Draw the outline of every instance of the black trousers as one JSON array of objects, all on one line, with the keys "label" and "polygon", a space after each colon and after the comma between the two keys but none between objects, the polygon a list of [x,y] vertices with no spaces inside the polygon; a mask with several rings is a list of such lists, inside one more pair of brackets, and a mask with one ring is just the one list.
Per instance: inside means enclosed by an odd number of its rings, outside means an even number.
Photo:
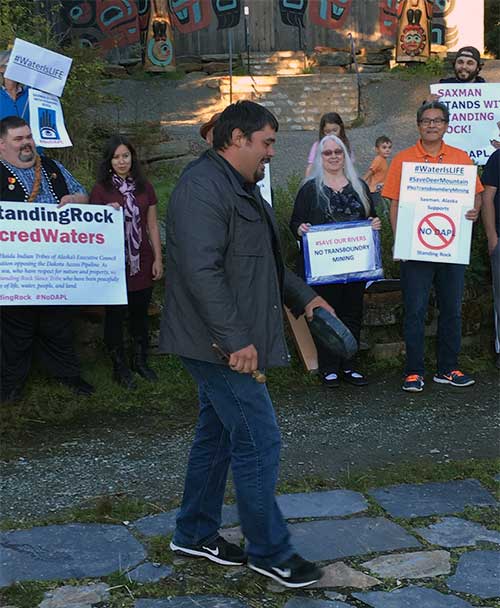
[{"label": "black trousers", "polygon": [[149,342],[148,325],[148,310],[152,294],[152,287],[143,290],[128,292],[128,305],[107,306],[105,310],[104,335],[104,342],[109,350],[124,350],[124,325],[128,313],[128,325],[130,335],[133,341],[141,345],[142,348],[146,349]]},{"label": "black trousers", "polygon": [[40,361],[51,376],[58,377],[75,377],[80,375],[80,364],[74,348],[73,320],[76,311],[75,307],[61,306],[25,306],[21,307],[0,307],[1,376],[2,393],[6,394],[16,387],[20,388],[25,384],[30,370],[35,347],[37,347]]},{"label": "black trousers", "polygon": [[[337,284],[317,285],[313,286],[314,290],[332,306],[340,320],[346,325],[353,335],[359,345],[359,342],[363,312],[363,301],[366,283],[362,281],[343,284]],[[320,373],[338,373],[340,369],[350,369],[349,362],[340,359],[331,354],[328,350],[315,340],[315,344],[318,352],[318,362]]]}]

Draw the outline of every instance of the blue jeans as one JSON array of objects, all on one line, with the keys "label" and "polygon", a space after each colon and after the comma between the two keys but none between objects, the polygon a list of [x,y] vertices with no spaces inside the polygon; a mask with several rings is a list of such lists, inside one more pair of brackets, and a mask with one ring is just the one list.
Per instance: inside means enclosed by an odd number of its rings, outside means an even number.
[{"label": "blue jeans", "polygon": [[458,368],[458,357],[461,346],[461,311],[464,283],[465,265],[431,262],[407,261],[401,263],[401,282],[405,309],[404,324],[404,335],[406,346],[406,374],[424,374],[425,323],[431,286],[434,284],[439,312],[437,339],[437,373],[446,373]]},{"label": "blue jeans", "polygon": [[236,373],[226,366],[181,357],[182,362],[199,387],[200,410],[195,436],[190,454],[181,509],[177,518],[174,542],[179,545],[208,544],[217,537],[221,521],[221,511],[229,465],[231,465],[242,531],[247,540],[247,551],[252,564],[276,565],[289,558],[294,552],[289,541],[289,532],[275,498],[275,489],[279,471],[280,434],[271,400],[265,385],[257,383],[250,375]]}]

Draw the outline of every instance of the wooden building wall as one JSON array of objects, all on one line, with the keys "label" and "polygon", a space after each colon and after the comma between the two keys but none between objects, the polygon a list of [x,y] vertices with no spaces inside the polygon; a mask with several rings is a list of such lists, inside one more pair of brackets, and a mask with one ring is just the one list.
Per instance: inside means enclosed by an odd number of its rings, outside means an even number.
[{"label": "wooden building wall", "polygon": [[[311,52],[315,46],[326,46],[341,49],[349,47],[347,35],[350,31],[357,42],[357,46],[364,45],[385,46],[393,43],[393,36],[380,34],[380,0],[353,0],[347,15],[339,29],[332,29],[311,23],[306,9],[303,33],[307,51]],[[269,52],[301,49],[299,31],[297,27],[286,25],[282,21],[277,0],[246,0],[249,10],[248,23],[250,48],[250,52]],[[196,55],[228,52],[228,31],[233,35],[233,52],[245,52],[245,20],[242,14],[238,25],[228,30],[217,30],[217,20],[214,14],[208,27],[192,33],[181,33],[174,28],[174,44],[176,55]],[[309,0],[309,2],[317,2],[320,0]]]}]

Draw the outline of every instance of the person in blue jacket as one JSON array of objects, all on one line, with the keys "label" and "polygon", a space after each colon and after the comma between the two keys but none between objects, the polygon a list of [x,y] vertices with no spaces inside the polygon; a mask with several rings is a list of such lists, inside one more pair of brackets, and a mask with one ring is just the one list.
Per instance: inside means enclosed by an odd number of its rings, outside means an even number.
[{"label": "person in blue jacket", "polygon": [[28,87],[4,77],[4,75],[10,56],[10,51],[0,51],[0,120],[8,116],[17,116],[25,120],[29,125],[29,118]]}]

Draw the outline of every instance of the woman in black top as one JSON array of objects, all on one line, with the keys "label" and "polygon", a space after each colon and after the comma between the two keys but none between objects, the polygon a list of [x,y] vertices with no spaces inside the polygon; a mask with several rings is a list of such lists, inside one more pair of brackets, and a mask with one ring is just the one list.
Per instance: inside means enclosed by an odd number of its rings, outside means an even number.
[{"label": "woman in black top", "polygon": [[[357,175],[347,150],[342,140],[332,134],[322,139],[318,146],[311,173],[298,192],[295,202],[290,227],[295,237],[300,240],[312,225],[371,219],[373,230],[379,230],[381,226],[380,219],[376,217],[374,206],[368,187]],[[335,308],[337,316],[348,327],[359,344],[360,333],[362,318],[365,281],[356,281],[351,283],[318,285],[313,286],[316,292]],[[320,372],[324,383],[330,387],[338,387],[340,377],[353,385],[362,386],[367,384],[365,377],[353,369],[350,361],[342,361],[335,357],[320,344],[316,342]],[[301,254],[299,268],[304,277],[303,258]]]}]

